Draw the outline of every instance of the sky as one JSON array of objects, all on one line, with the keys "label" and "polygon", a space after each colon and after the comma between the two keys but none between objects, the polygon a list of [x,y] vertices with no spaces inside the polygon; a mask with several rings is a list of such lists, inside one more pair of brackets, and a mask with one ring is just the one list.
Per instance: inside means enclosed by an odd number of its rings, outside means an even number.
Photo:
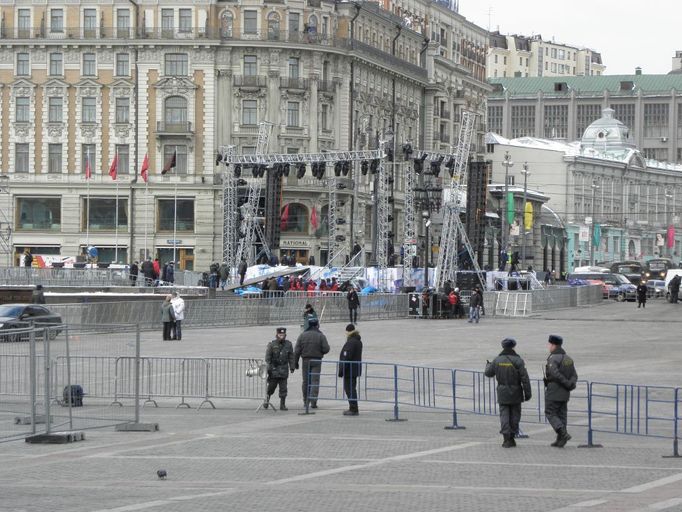
[{"label": "sky", "polygon": [[649,0],[645,2],[633,0],[571,0],[560,2],[548,0],[460,0],[459,13],[469,20],[484,28],[494,31],[499,29],[502,34],[542,35],[543,39],[578,47],[588,47],[601,53],[603,63],[607,66],[606,74],[634,74],[635,67],[640,66],[645,74],[667,74],[672,68],[672,59],[676,50],[682,50],[682,0]]}]

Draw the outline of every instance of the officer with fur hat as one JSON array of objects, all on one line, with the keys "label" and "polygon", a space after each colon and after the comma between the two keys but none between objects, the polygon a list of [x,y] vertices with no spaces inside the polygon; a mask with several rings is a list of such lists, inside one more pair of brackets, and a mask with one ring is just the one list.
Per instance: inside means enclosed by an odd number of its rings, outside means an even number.
[{"label": "officer with fur hat", "polygon": [[363,346],[360,335],[354,324],[350,323],[345,328],[347,339],[341,351],[339,358],[339,364],[338,377],[343,378],[344,391],[348,399],[349,405],[349,409],[343,412],[343,415],[350,416],[357,416],[359,413],[357,399],[357,379],[362,375],[362,350]]},{"label": "officer with fur hat", "polygon": [[571,437],[567,432],[567,403],[570,397],[570,392],[576,388],[578,377],[573,360],[566,353],[562,347],[563,337],[556,335],[550,335],[548,341],[549,354],[544,372],[545,398],[545,414],[548,421],[558,435],[552,446],[563,448]]},{"label": "officer with fur hat", "polygon": [[500,414],[501,432],[504,439],[502,446],[506,448],[517,446],[514,439],[518,434],[522,407],[522,402],[530,400],[532,395],[530,382],[524,361],[515,351],[516,341],[512,338],[505,338],[501,343],[503,351],[492,362],[486,361],[485,376],[490,378],[495,377],[497,381],[497,396]]},{"label": "officer with fur hat", "polygon": [[286,328],[280,327],[276,329],[276,339],[270,342],[266,350],[265,361],[267,365],[268,372],[267,387],[267,397],[263,407],[267,408],[269,405],[269,399],[279,385],[280,410],[286,411],[287,383],[289,373],[293,373],[295,369],[294,352],[292,344],[286,337]]}]

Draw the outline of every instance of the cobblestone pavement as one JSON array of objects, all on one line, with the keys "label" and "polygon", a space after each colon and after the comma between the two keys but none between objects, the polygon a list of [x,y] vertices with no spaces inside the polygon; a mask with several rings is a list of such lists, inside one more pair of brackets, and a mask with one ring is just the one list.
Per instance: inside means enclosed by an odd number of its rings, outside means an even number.
[{"label": "cobblestone pavement", "polygon": [[[444,430],[450,419],[447,414],[402,410],[407,422],[385,422],[391,411],[381,404],[362,405],[360,417],[342,417],[343,402],[321,402],[316,415],[301,415],[299,372],[292,376],[288,412],[255,411],[257,402],[218,401],[218,409],[174,409],[176,401],[143,410],[142,421],[160,423],[159,433],[117,433],[109,429],[87,431],[85,441],[68,445],[29,445],[22,442],[0,443],[0,511],[215,511],[247,509],[305,511],[375,510],[380,511],[487,511],[508,510],[552,512],[682,510],[682,459],[661,458],[672,453],[672,441],[639,437],[598,435],[603,448],[581,449],[576,446],[586,440],[585,429],[572,429],[574,439],[564,450],[547,446],[554,435],[546,425],[525,424],[529,438],[519,440],[517,449],[501,449],[496,418],[465,415],[459,418],[466,430]],[[575,359],[581,378],[681,386],[677,306],[653,301],[644,312],[631,304],[606,303],[598,307],[548,313],[529,319],[483,319],[477,326],[461,321],[408,320],[392,322],[359,322],[366,360],[482,369],[485,360],[498,352],[500,339],[514,336],[533,376],[539,377],[548,332],[564,335],[566,349]],[[143,334],[143,355],[261,357],[275,330],[271,326],[247,329],[185,330],[182,342],[162,342],[158,333]],[[341,346],[345,324],[324,324],[335,359]],[[158,468],[167,470],[167,480],[156,478]],[[298,333],[298,326],[288,326],[291,333]]]}]

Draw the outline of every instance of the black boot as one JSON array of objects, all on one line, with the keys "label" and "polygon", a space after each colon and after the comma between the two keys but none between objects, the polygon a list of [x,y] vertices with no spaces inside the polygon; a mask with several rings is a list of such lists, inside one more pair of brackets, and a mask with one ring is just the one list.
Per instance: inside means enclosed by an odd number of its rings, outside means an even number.
[{"label": "black boot", "polygon": [[270,405],[270,399],[271,395],[269,394],[267,394],[263,404],[263,408],[267,410]]},{"label": "black boot", "polygon": [[505,448],[509,448],[513,447],[512,443],[512,439],[510,435],[506,434],[503,435],[504,440],[502,444],[502,447]]},{"label": "black boot", "polygon": [[517,446],[515,440],[515,434],[510,434],[509,437],[510,447],[515,447]]},{"label": "black boot", "polygon": [[285,411],[289,410],[288,409],[286,406],[285,401],[286,403],[286,398],[282,397],[280,399],[280,410]]},{"label": "black boot", "polygon": [[559,435],[556,442],[556,447],[563,448],[566,444],[571,438],[571,437],[567,432],[565,426],[560,429]]},{"label": "black boot", "polygon": [[549,446],[556,447],[561,437],[560,430],[561,429],[557,429],[556,431],[555,429],[556,435],[556,437],[555,441]]}]

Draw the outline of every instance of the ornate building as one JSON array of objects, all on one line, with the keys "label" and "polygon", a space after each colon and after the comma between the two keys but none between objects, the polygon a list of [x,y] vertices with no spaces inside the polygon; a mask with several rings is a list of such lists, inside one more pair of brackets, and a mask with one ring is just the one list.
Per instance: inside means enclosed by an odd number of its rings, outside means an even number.
[{"label": "ornate building", "polygon": [[[268,152],[288,153],[376,147],[379,141],[393,140],[396,149],[406,142],[430,150],[448,150],[456,141],[460,108],[475,109],[481,116],[476,150],[481,152],[487,87],[484,81],[487,34],[442,3],[418,2],[421,19],[402,10],[399,1],[388,5],[312,0],[279,2],[197,0],[185,6],[170,2],[119,0],[40,5],[21,0],[0,7],[0,106],[5,114],[0,125],[0,171],[8,178],[13,252],[17,258],[27,247],[35,254],[59,260],[81,254],[87,244],[98,248],[100,261],[130,261],[148,254],[168,261],[175,254],[182,268],[204,268],[222,256],[221,167],[215,167],[215,153],[219,146],[234,145],[240,154],[255,150],[259,121],[273,124]],[[289,219],[282,227],[280,250],[302,261],[313,255],[319,263],[327,258],[325,214],[328,202],[325,185],[308,173],[302,178],[282,178],[282,207],[289,205]],[[338,209],[349,221],[340,232],[349,250],[355,241],[371,252],[372,183],[356,169],[338,195]],[[406,164],[395,164],[393,171],[394,233],[400,233],[400,210]],[[145,183],[139,173],[146,156],[149,163],[149,183]],[[116,158],[118,179],[112,180],[108,171]],[[320,221],[311,225],[313,210]],[[89,167],[93,178],[85,179]]]}]

